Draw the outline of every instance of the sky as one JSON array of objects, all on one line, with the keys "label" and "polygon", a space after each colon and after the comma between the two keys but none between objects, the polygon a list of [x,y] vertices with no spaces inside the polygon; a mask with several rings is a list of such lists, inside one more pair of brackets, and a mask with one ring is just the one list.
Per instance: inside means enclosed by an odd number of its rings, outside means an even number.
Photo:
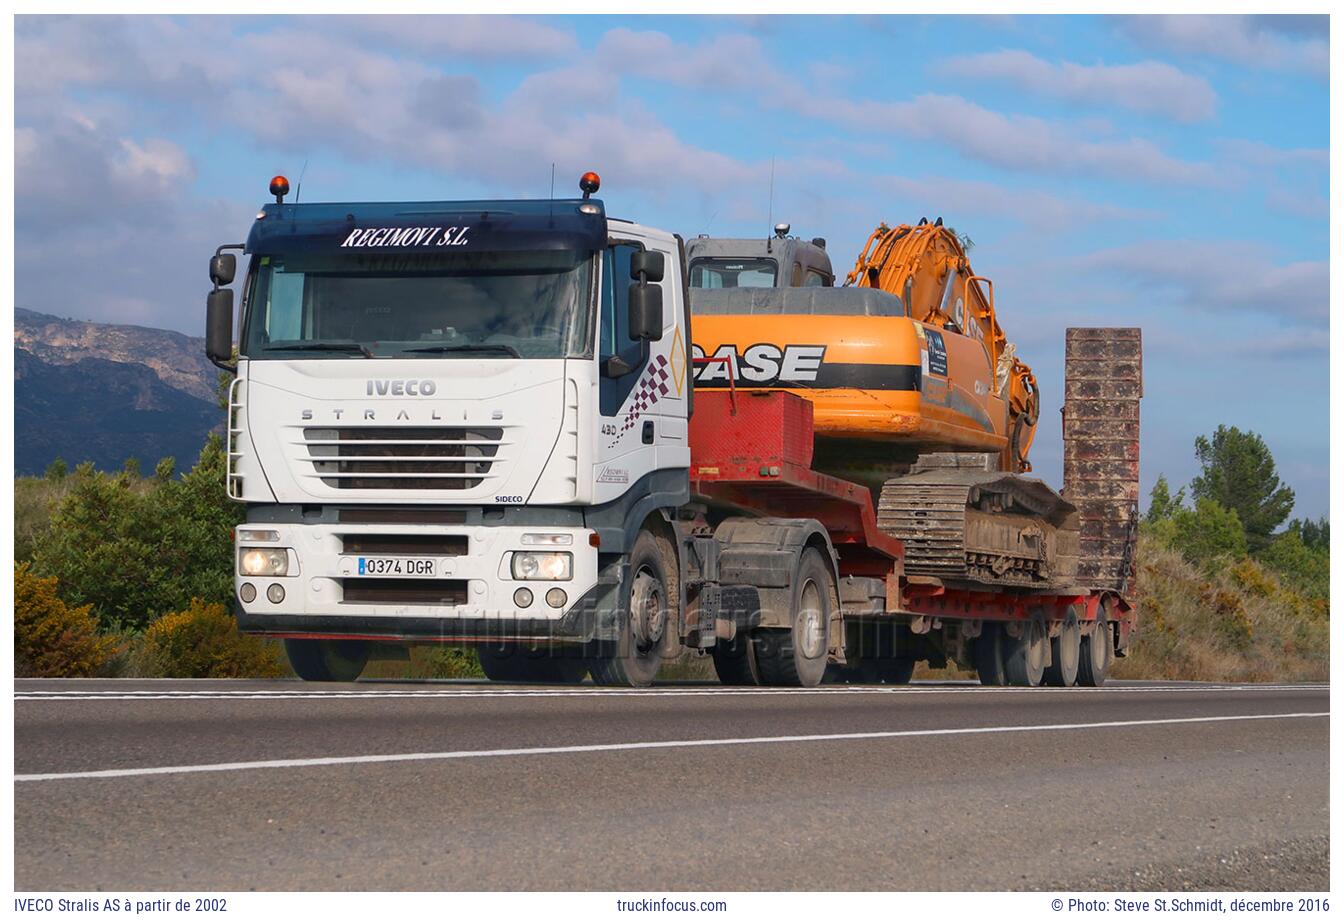
[{"label": "sky", "polygon": [[685,235],[766,236],[773,221],[788,221],[800,237],[824,236],[838,273],[846,273],[873,227],[939,217],[971,239],[974,270],[994,281],[999,321],[1042,385],[1043,419],[1032,457],[1038,475],[1059,486],[1064,328],[1073,325],[1141,325],[1146,349],[1141,473],[1145,495],[1161,472],[1177,487],[1198,473],[1192,441],[1226,423],[1265,437],[1303,517],[1328,514],[1328,22],[1324,16],[846,16],[53,17],[17,16],[15,51],[16,306],[63,316],[203,333],[208,258],[218,244],[242,241],[273,174],[285,173],[306,201],[547,197],[554,163],[556,195],[573,197],[580,173],[597,170],[608,213]]}]

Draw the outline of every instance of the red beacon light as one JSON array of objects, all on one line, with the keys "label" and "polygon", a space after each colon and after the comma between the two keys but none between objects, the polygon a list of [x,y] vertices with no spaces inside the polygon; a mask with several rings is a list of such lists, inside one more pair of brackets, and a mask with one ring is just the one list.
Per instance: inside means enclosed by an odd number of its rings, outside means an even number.
[{"label": "red beacon light", "polygon": [[286,177],[282,175],[277,175],[271,179],[269,186],[270,193],[275,196],[277,204],[282,204],[285,195],[287,195],[290,189],[289,183]]},{"label": "red beacon light", "polygon": [[582,175],[579,182],[579,187],[583,194],[584,200],[588,199],[590,195],[597,192],[600,187],[600,178],[597,173],[590,171]]}]

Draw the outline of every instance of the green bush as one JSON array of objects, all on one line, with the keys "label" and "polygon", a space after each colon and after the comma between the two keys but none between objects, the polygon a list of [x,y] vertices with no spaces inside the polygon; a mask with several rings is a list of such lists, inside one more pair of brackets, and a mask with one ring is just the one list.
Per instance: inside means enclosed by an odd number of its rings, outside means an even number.
[{"label": "green bush", "polygon": [[90,605],[71,607],[58,597],[56,578],[40,578],[32,573],[28,563],[18,563],[15,568],[14,632],[15,640],[15,672],[17,676],[44,677],[89,677],[99,673],[118,651],[119,643],[115,637],[99,636]]},{"label": "green bush", "polygon": [[34,571],[59,578],[63,596],[74,604],[91,604],[104,630],[141,629],[161,614],[184,608],[194,597],[222,604],[232,597],[233,548],[231,529],[242,520],[241,507],[228,499],[223,488],[225,457],[221,439],[211,435],[195,467],[178,480],[140,479],[127,473],[105,474],[83,464],[65,484],[66,491],[33,551]]},{"label": "green bush", "polygon": [[1218,560],[1229,559],[1236,560],[1247,556],[1246,536],[1236,513],[1207,498],[1198,499],[1194,510],[1183,508],[1177,510],[1172,517],[1174,524],[1174,545],[1191,564],[1206,566],[1218,564]]},{"label": "green bush", "polygon": [[1299,529],[1291,529],[1274,537],[1266,550],[1258,556],[1259,560],[1299,591],[1309,597],[1329,600],[1329,567],[1330,563],[1328,545],[1322,548],[1310,548],[1304,540]]},{"label": "green bush", "polygon": [[195,598],[185,610],[165,615],[151,624],[144,634],[134,667],[143,676],[179,678],[267,678],[283,676],[286,672],[278,645],[239,633],[235,620],[221,604],[207,604]]}]

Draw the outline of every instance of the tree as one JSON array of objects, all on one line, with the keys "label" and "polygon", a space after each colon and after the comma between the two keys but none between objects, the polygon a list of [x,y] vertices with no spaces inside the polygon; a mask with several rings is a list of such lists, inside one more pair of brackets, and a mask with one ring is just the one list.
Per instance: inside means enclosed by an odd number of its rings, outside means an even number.
[{"label": "tree", "polygon": [[1259,557],[1259,561],[1277,573],[1288,583],[1307,596],[1329,600],[1329,558],[1328,549],[1310,547],[1302,537],[1299,529],[1291,528],[1284,533],[1276,535],[1267,548]]},{"label": "tree", "polygon": [[1197,499],[1207,499],[1235,512],[1242,525],[1250,549],[1257,552],[1268,546],[1272,532],[1287,519],[1294,502],[1294,491],[1280,483],[1272,455],[1262,438],[1253,432],[1243,432],[1234,427],[1220,425],[1211,439],[1200,436],[1195,441],[1196,454],[1203,472],[1191,482],[1191,493]]},{"label": "tree", "polygon": [[58,457],[51,462],[45,470],[44,477],[48,480],[54,482],[59,482],[64,480],[68,472],[68,468],[66,463],[63,459]]},{"label": "tree", "polygon": [[1238,559],[1247,556],[1247,542],[1243,527],[1235,511],[1225,508],[1211,499],[1203,498],[1196,501],[1195,509],[1181,508],[1174,515],[1176,548],[1193,564],[1206,566],[1215,561],[1227,557]]},{"label": "tree", "polygon": [[1153,523],[1170,518],[1184,506],[1185,494],[1184,488],[1178,490],[1174,498],[1170,493],[1169,486],[1165,475],[1160,475],[1150,494],[1150,504],[1145,518],[1147,522]]},{"label": "tree", "polygon": [[1295,519],[1289,523],[1289,531],[1296,532],[1305,546],[1313,550],[1325,550],[1328,554],[1329,546],[1329,520],[1323,516],[1319,520],[1305,519]]}]

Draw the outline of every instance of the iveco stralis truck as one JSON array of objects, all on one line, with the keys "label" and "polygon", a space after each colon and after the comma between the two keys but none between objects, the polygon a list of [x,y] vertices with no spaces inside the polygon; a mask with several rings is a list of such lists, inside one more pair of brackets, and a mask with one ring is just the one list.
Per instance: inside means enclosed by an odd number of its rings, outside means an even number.
[{"label": "iveco stralis truck", "polygon": [[[686,250],[678,236],[607,216],[591,172],[579,182],[584,197],[569,200],[287,204],[288,182],[277,176],[244,244],[222,246],[211,260],[206,349],[214,362],[237,375],[229,390],[227,493],[246,506],[246,523],[236,528],[236,617],[243,632],[282,638],[295,672],[308,680],[353,680],[371,657],[397,656],[413,643],[450,642],[474,645],[491,679],[647,686],[664,660],[687,651],[711,654],[719,677],[728,683],[815,685],[827,674],[906,682],[916,660],[973,662],[987,683],[1099,683],[1132,623],[1124,591],[1101,586],[997,593],[903,575],[901,542],[879,530],[870,490],[813,469],[812,403],[792,392],[736,388],[737,361],[693,356]],[[817,349],[782,348],[779,373],[798,387],[825,362]],[[234,355],[233,253],[248,254]],[[1071,669],[1046,671],[1062,636]],[[719,385],[693,393],[696,370]]]}]

